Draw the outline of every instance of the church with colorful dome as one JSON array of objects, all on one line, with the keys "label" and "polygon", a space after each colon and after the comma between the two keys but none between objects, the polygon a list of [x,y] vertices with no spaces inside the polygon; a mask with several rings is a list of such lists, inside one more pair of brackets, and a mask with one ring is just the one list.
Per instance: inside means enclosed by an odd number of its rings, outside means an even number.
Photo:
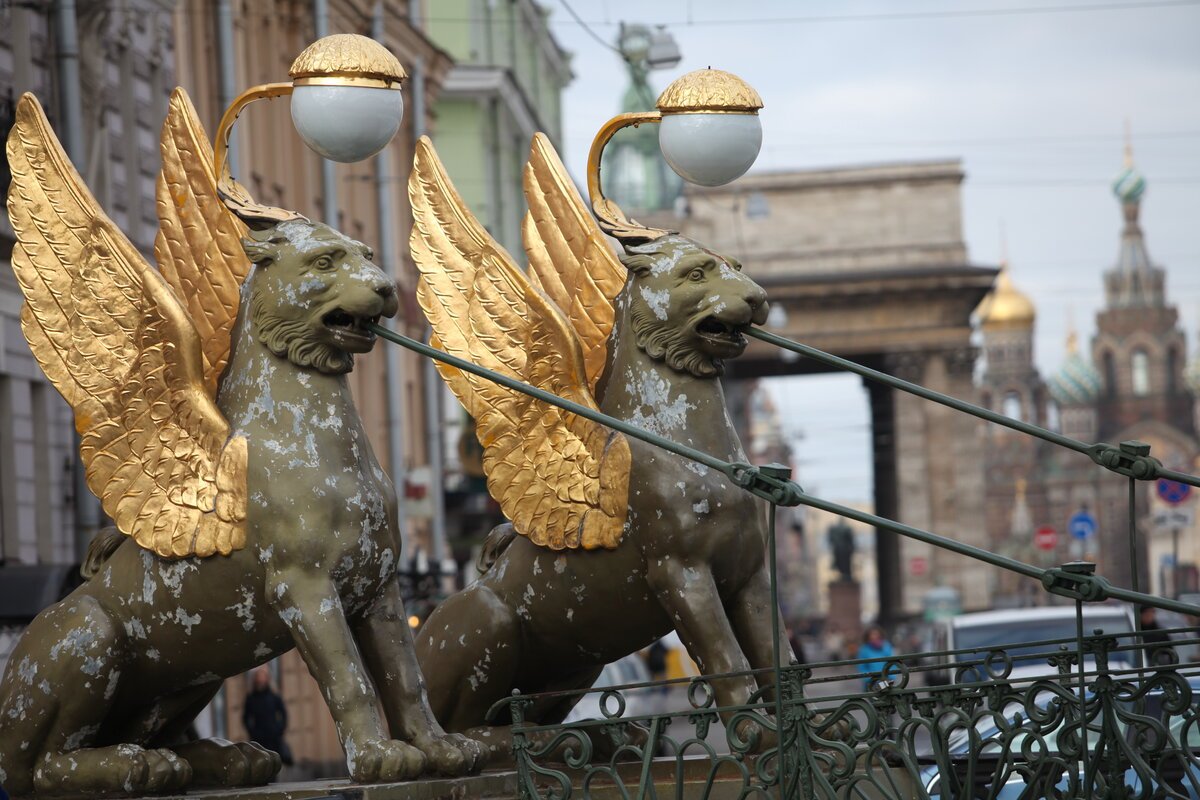
[{"label": "church with colorful dome", "polygon": [[[1021,291],[1006,258],[991,292],[975,310],[984,365],[978,379],[979,401],[991,410],[1045,427],[1086,443],[1138,440],[1151,444],[1151,454],[1168,465],[1191,471],[1199,458],[1195,396],[1200,387],[1200,359],[1188,367],[1186,337],[1166,290],[1166,271],[1151,260],[1140,222],[1141,204],[1148,184],[1134,164],[1130,145],[1126,144],[1124,165],[1112,185],[1123,219],[1116,263],[1102,275],[1106,304],[1096,315],[1094,331],[1085,345],[1072,328],[1061,365],[1044,381],[1035,364],[1033,346],[1037,311],[1031,299]],[[1128,546],[1127,485],[1074,453],[990,424],[985,435],[986,521],[989,537],[1001,551],[1026,560],[1059,562],[1080,558],[1099,561],[1102,573],[1120,585],[1129,585],[1132,578]],[[1149,520],[1155,506],[1151,490],[1142,490],[1137,499],[1148,551],[1141,577],[1158,591],[1177,591],[1158,567],[1162,553]],[[1099,533],[1093,540],[1073,542],[1067,534],[1068,519],[1083,510],[1098,519]],[[1038,553],[1032,547],[1033,530],[1046,525],[1060,531],[1056,553]],[[1197,590],[1194,566],[1181,573],[1179,590]]]}]

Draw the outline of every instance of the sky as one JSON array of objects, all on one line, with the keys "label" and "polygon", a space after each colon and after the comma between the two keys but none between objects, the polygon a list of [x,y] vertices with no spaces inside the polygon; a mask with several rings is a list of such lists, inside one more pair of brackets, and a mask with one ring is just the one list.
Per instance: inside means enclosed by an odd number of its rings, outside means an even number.
[{"label": "sky", "polygon": [[[560,0],[540,0],[550,9],[552,32],[573,58],[574,79],[564,96],[564,160],[579,181],[593,133],[616,111],[627,81],[619,57],[592,36],[613,42],[620,21],[667,25],[684,56],[677,68],[651,74],[656,91],[684,72],[709,66],[735,72],[763,96],[763,150],[752,172],[925,159],[961,158],[967,175],[962,192],[964,235],[972,263],[995,266],[1006,246],[1014,283],[1038,305],[1036,361],[1045,379],[1061,365],[1069,319],[1087,342],[1103,299],[1101,273],[1115,261],[1122,217],[1109,185],[1121,166],[1124,124],[1131,125],[1135,162],[1148,183],[1140,217],[1152,260],[1167,269],[1167,298],[1180,309],[1192,359],[1200,353],[1200,0],[1045,0],[893,0],[889,2],[729,2],[701,0],[567,0],[587,25],[576,22]],[[870,500],[871,475],[866,400],[860,382],[845,375],[773,380],[771,385],[789,432],[798,436],[799,479],[806,489],[837,500]]]}]

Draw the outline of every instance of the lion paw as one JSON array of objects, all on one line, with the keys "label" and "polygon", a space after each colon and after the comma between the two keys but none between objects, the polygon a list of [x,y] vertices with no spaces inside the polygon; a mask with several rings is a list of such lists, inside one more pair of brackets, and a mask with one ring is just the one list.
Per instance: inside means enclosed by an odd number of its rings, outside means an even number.
[{"label": "lion paw", "polygon": [[245,742],[234,743],[219,739],[204,739],[174,748],[176,754],[187,760],[193,770],[193,780],[196,785],[228,787],[262,785],[271,781],[278,773],[282,765],[279,755],[255,743]]},{"label": "lion paw", "polygon": [[483,744],[460,734],[443,734],[417,740],[414,744],[424,753],[427,758],[430,771],[449,776],[458,776],[478,773],[487,762],[488,750]]},{"label": "lion paw", "polygon": [[193,774],[190,764],[169,749],[144,749],[136,745],[123,744],[111,747],[83,749],[46,757],[34,772],[35,789],[40,793],[92,791],[123,791],[127,793],[156,793],[182,789],[190,783]]},{"label": "lion paw", "polygon": [[346,743],[347,764],[351,778],[355,781],[364,783],[405,781],[415,778],[425,770],[427,761],[425,753],[409,744],[393,739]]}]

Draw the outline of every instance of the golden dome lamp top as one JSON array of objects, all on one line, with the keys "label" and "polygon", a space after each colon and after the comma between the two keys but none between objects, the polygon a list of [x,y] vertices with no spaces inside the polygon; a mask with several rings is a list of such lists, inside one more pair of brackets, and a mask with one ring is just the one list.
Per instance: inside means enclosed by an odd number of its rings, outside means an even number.
[{"label": "golden dome lamp top", "polygon": [[663,115],[688,113],[725,113],[756,114],[763,106],[763,101],[757,91],[738,76],[722,70],[708,68],[690,72],[678,78],[666,87],[657,100],[656,107]]},{"label": "golden dome lamp top", "polygon": [[380,43],[368,37],[356,34],[334,34],[320,38],[308,46],[292,63],[289,74],[295,86],[312,85],[343,85],[372,86],[380,88],[399,89],[407,74],[397,58]]}]

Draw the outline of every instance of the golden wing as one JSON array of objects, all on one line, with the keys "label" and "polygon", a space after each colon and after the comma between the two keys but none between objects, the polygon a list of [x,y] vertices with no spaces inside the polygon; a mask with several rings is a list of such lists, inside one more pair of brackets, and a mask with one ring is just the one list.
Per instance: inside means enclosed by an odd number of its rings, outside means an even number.
[{"label": "golden wing", "polygon": [[74,409],[88,485],[120,529],[143,547],[165,557],[224,555],[245,545],[247,442],[234,436],[205,385],[199,336],[181,303],[158,271],[151,267],[102,211],[65,155],[36,99],[28,93],[21,98],[7,148],[12,177],[7,209],[18,241],[13,249],[12,266],[27,301],[21,314],[23,331],[42,370]]},{"label": "golden wing", "polygon": [[174,89],[161,136],[162,169],[156,186],[159,228],[155,243],[155,252],[161,272],[185,304],[201,338],[205,385],[213,396],[229,356],[231,333],[237,314],[241,285],[251,266],[240,242],[249,229],[227,209],[218,196],[211,146],[187,93],[181,88]]},{"label": "golden wing", "polygon": [[593,391],[606,363],[609,336],[615,323],[613,301],[625,283],[626,270],[612,250],[581,197],[549,140],[543,133],[536,133],[533,139],[529,160],[524,171],[524,187],[529,208],[523,227],[525,248],[530,262],[530,279],[566,313],[582,344],[589,386]]},{"label": "golden wing", "polygon": [[[419,140],[409,191],[415,218],[410,248],[421,275],[416,296],[433,329],[433,346],[595,409],[585,370],[584,357],[575,330],[557,307],[533,286],[508,255],[477,222],[455,190],[427,137]],[[630,450],[624,437],[587,420],[440,363],[437,368],[476,422],[489,489],[518,533],[552,549],[616,547],[623,533],[627,511]]]}]

